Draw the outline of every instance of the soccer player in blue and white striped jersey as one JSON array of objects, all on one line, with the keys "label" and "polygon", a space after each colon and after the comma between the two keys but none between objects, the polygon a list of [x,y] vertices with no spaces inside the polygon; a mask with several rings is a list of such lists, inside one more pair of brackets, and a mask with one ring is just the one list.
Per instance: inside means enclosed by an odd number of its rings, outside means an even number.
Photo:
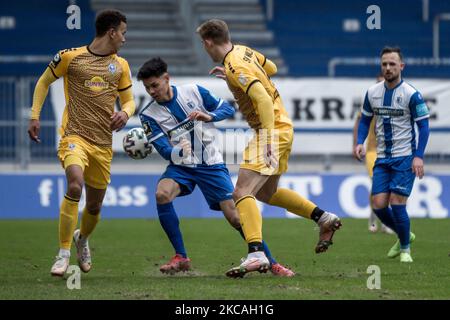
[{"label": "soccer player in blue and white striped jersey", "polygon": [[[192,84],[171,87],[167,70],[167,65],[161,58],[153,58],[145,63],[139,70],[138,77],[143,83],[152,100],[139,114],[142,125],[149,140],[162,157],[170,162],[158,183],[156,194],[157,209],[160,222],[175,251],[175,256],[167,263],[160,267],[160,271],[164,273],[173,273],[190,270],[190,260],[187,255],[177,215],[172,202],[176,197],[190,195],[198,185],[211,210],[222,211],[229,223],[245,238],[240,223],[240,219],[232,199],[233,185],[227,168],[224,163],[221,150],[221,144],[217,137],[218,133],[214,123],[231,117],[236,113],[234,107],[224,100],[216,97],[203,87]],[[294,272],[274,260],[267,245],[263,242],[264,252],[270,263],[270,270],[274,275],[290,277],[295,276]]]},{"label": "soccer player in blue and white striped jersey", "polygon": [[[381,221],[396,232],[399,239],[389,251],[388,257],[392,258],[400,256],[400,262],[412,262],[410,251],[410,243],[415,240],[415,235],[410,232],[410,221],[406,208],[406,203],[412,189],[415,177],[421,179],[424,175],[424,165],[423,158],[429,135],[429,111],[420,92],[402,79],[401,72],[405,66],[401,52],[399,48],[385,47],[381,53],[381,65],[384,81],[376,84],[368,89],[362,109],[362,115],[358,130],[358,139],[354,154],[360,160],[364,157],[365,153],[363,144],[367,136],[371,119],[376,115],[377,158],[373,171],[372,198],[375,212]],[[414,123],[417,124],[419,134],[417,143]]]}]

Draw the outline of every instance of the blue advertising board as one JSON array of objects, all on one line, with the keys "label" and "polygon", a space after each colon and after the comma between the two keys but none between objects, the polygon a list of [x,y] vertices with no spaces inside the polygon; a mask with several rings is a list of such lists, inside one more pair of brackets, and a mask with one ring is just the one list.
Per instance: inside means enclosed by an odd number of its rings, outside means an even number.
[{"label": "blue advertising board", "polygon": [[[366,175],[352,174],[301,174],[283,176],[280,181],[280,186],[292,189],[309,199],[325,210],[334,212],[341,217],[367,218],[370,212],[369,201],[370,180]],[[25,219],[58,218],[59,212],[59,206],[65,193],[65,177],[61,174],[0,174],[0,219]],[[113,174],[104,201],[102,213],[102,218],[157,218],[155,198],[154,196],[159,176],[147,174]],[[421,180],[416,179],[412,194],[408,202],[408,211],[411,217],[424,218],[449,218],[450,202],[450,175],[428,175]],[[193,194],[178,198],[174,202],[179,217],[212,218],[222,217],[221,212],[210,210],[200,191],[196,189]],[[259,203],[263,217],[297,217],[283,209]],[[79,205],[81,211],[84,206],[84,194]],[[234,183],[237,177],[233,177]]]}]

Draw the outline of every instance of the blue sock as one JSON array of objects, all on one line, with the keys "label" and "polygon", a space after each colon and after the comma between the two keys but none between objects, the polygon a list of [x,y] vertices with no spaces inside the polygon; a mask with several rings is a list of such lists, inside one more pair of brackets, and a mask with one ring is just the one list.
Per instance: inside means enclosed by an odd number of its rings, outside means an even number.
[{"label": "blue sock", "polygon": [[382,223],[397,233],[396,223],[395,222],[392,210],[388,207],[380,209],[373,209],[374,213],[375,213]]},{"label": "blue sock", "polygon": [[[270,263],[272,266],[272,264],[276,264],[277,262],[273,256],[272,256],[270,251],[267,245],[263,239],[262,243],[264,252]],[[237,228],[237,230],[245,241],[245,236],[241,227],[239,228]]]},{"label": "blue sock", "polygon": [[266,244],[264,240],[263,239],[262,243],[264,250],[264,252],[269,261],[271,265],[277,263],[275,259],[272,256],[267,244]]},{"label": "blue sock", "polygon": [[410,220],[408,214],[406,210],[406,205],[391,205],[396,226],[397,233],[400,241],[401,249],[408,249],[410,244]]},{"label": "blue sock", "polygon": [[157,204],[157,208],[159,220],[161,225],[168,237],[176,253],[182,255],[185,259],[187,256],[181,232],[179,226],[179,220],[174,209],[172,202],[165,204]]}]

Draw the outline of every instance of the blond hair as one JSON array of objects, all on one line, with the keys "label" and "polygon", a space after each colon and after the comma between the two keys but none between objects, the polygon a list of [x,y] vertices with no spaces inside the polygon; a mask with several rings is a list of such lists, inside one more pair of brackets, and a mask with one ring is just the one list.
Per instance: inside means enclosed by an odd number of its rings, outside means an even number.
[{"label": "blond hair", "polygon": [[204,41],[205,39],[212,40],[216,44],[222,44],[230,42],[230,36],[228,27],[225,21],[217,19],[212,19],[203,23],[198,27],[196,31]]}]

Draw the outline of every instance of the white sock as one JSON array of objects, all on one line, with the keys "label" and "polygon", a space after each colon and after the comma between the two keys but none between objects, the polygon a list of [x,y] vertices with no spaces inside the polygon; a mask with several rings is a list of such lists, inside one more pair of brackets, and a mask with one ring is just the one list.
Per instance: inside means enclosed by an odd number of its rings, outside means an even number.
[{"label": "white sock", "polygon": [[406,248],[408,249],[401,249],[400,252],[401,252],[404,253],[402,252],[410,253],[410,248]]},{"label": "white sock", "polygon": [[61,257],[69,258],[70,256],[70,250],[66,249],[64,249],[60,248],[58,256],[59,255]]}]

